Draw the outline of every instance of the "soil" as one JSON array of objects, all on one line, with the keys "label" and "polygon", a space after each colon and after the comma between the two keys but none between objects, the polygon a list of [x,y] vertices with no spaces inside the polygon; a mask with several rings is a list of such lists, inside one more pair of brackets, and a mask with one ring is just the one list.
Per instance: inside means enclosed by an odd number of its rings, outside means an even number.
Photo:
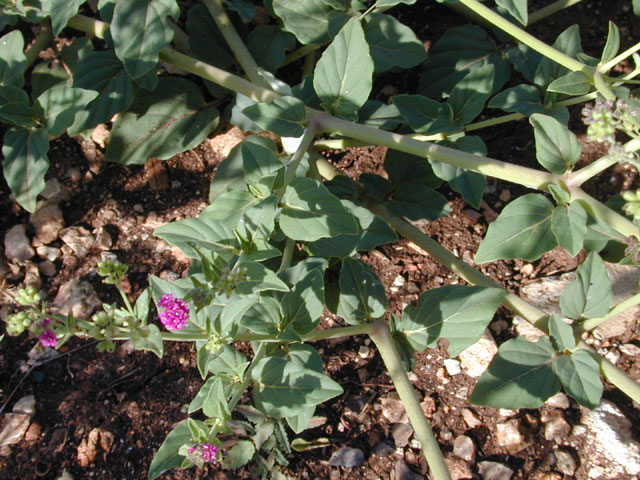
[{"label": "soil", "polygon": [[[66,469],[75,479],[145,479],[151,458],[174,424],[186,417],[186,407],[203,383],[196,367],[195,347],[187,344],[168,344],[163,358],[119,344],[114,353],[98,353],[91,341],[71,340],[55,358],[27,363],[39,351],[34,340],[23,337],[5,337],[0,344],[0,383],[3,412],[9,412],[17,400],[27,395],[35,395],[36,411],[31,428],[18,444],[0,449],[0,479],[58,479]],[[82,226],[91,231],[103,226],[113,240],[111,251],[130,267],[126,286],[134,299],[146,286],[151,273],[171,281],[186,272],[188,260],[153,236],[153,229],[166,222],[197,216],[207,205],[208,186],[220,161],[244,134],[224,124],[199,147],[165,162],[151,162],[142,168],[103,163],[100,142],[64,137],[51,141],[49,179],[57,179],[70,193],[62,205],[66,226]],[[318,342],[328,374],[343,386],[344,394],[320,406],[316,415],[327,417],[324,425],[303,434],[305,438],[328,437],[330,447],[290,455],[286,473],[296,479],[327,479],[424,478],[426,468],[415,443],[395,449],[390,422],[381,412],[381,399],[391,398],[394,389],[379,356],[364,338],[357,337],[342,341]],[[478,478],[477,460],[494,460],[514,469],[514,479],[559,478],[548,455],[557,444],[544,438],[541,419],[560,414],[572,426],[580,420],[580,409],[575,402],[561,412],[546,405],[541,409],[509,413],[470,405],[466,398],[476,381],[464,374],[449,376],[442,365],[447,356],[443,347],[417,354],[412,379],[442,448],[454,464],[452,440],[463,434],[472,438],[477,454],[467,478]],[[410,242],[402,240],[361,255],[381,277],[390,301],[390,312],[395,314],[416,301],[421,291],[462,281]],[[423,231],[465,260],[471,260],[487,227],[508,200],[529,192],[524,188],[489,179],[481,210],[472,209],[444,185],[440,190],[450,201],[451,215],[433,222],[418,223]],[[580,24],[584,51],[597,57],[606,38],[607,20],[613,20],[621,29],[622,49],[640,39],[640,21],[630,13],[630,1],[584,2],[531,27],[530,32],[549,43],[570,24]],[[481,271],[516,294],[522,285],[538,278],[573,270],[580,261],[556,249],[535,262],[503,261],[483,265]],[[95,269],[103,251],[95,247],[82,258],[66,255],[56,263],[56,275],[41,278],[46,298],[53,299],[60,286],[71,279],[88,280],[103,302],[118,302],[116,290],[101,283]],[[487,144],[490,156],[535,167],[532,131],[527,122],[519,121],[477,132]],[[391,12],[414,29],[429,48],[448,28],[468,22],[464,18],[433,2],[420,7],[398,7]],[[363,172],[381,173],[386,149],[362,147],[327,154],[337,167],[356,179]],[[604,172],[587,186],[590,193],[603,201],[621,189],[638,188],[636,170],[617,166]],[[509,452],[495,440],[495,424],[517,417],[526,430],[527,446],[516,452]],[[28,214],[12,201],[4,179],[0,184],[0,233],[17,224],[29,224]],[[163,479],[250,478],[249,471],[224,472],[217,466],[170,472]],[[345,446],[362,449],[367,461],[355,468],[331,467],[328,461],[333,451]],[[640,419],[640,410],[621,393],[606,384],[604,398],[613,401],[635,425]],[[385,76],[375,86],[381,93],[389,84],[399,93],[413,93],[418,75]],[[494,319],[507,327],[492,331],[498,344],[515,336],[511,313],[501,308]],[[81,458],[91,431],[99,428],[104,440],[93,457],[83,464]],[[623,358],[618,365],[640,381],[640,358]],[[582,162],[588,163],[604,152],[580,136],[584,148]],[[24,280],[25,267],[6,274],[9,287]],[[479,424],[471,429],[460,413],[467,408],[479,418]],[[624,341],[640,345],[640,329],[626,332]],[[583,135],[577,107],[572,113],[571,128]],[[574,479],[588,478],[586,468],[579,463]],[[384,440],[393,447],[383,455],[376,449]],[[545,2],[529,2],[533,10]]]}]

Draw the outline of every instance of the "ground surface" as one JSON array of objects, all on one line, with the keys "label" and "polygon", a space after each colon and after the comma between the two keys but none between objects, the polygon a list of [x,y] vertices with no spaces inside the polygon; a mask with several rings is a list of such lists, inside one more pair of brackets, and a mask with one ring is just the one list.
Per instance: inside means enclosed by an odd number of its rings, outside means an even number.
[{"label": "ground surface", "polygon": [[[0,451],[0,479],[58,479],[65,469],[76,479],[144,479],[153,454],[175,422],[185,418],[186,407],[202,383],[195,365],[195,349],[189,345],[169,345],[163,359],[119,345],[114,354],[100,354],[88,342],[71,341],[58,357],[29,370],[28,354],[40,359],[34,341],[21,337],[4,339],[0,345],[0,397],[7,412],[19,398],[34,394],[37,408],[30,428],[20,442]],[[101,226],[113,243],[94,245],[83,256],[66,251],[55,262],[55,276],[40,275],[44,292],[53,300],[60,286],[72,279],[87,280],[103,303],[117,301],[116,291],[103,285],[94,270],[103,250],[110,250],[131,267],[127,279],[133,297],[146,286],[149,273],[173,280],[187,269],[187,259],[152,236],[153,229],[166,222],[197,215],[206,205],[208,185],[218,164],[243,133],[222,125],[203,146],[152,167],[126,167],[102,163],[100,142],[63,138],[51,142],[49,179],[57,179],[69,195],[61,204],[66,227],[82,227],[96,234]],[[296,478],[324,479],[425,478],[416,442],[401,439],[394,424],[404,422],[394,403],[393,388],[376,351],[360,337],[342,342],[321,342],[316,346],[322,351],[328,373],[345,388],[345,394],[322,405],[317,412],[327,418],[326,424],[305,434],[306,438],[328,437],[331,447],[292,455],[287,473]],[[443,366],[446,355],[441,348],[418,354],[412,379],[443,450],[463,478],[479,478],[478,461],[496,461],[514,470],[513,478],[563,478],[551,454],[566,438],[545,438],[543,425],[560,416],[570,428],[580,421],[581,412],[577,404],[511,412],[471,406],[465,398],[476,380],[464,373],[450,375]],[[417,300],[419,292],[459,280],[409,242],[402,241],[362,255],[379,274],[390,299],[392,313]],[[445,187],[441,191],[451,199],[452,215],[419,227],[463,259],[470,261],[489,223],[507,200],[527,192],[523,188],[490,180],[481,210],[474,211]],[[586,1],[530,30],[551,44],[556,35],[574,22],[580,24],[585,52],[598,56],[605,38],[608,18],[621,27],[623,48],[640,38],[640,21],[630,13],[628,1]],[[516,294],[528,282],[574,269],[579,261],[557,250],[530,264],[519,260],[486,264],[481,270]],[[531,166],[535,163],[531,127],[524,121],[478,132],[488,145],[490,156]],[[428,47],[449,27],[465,23],[465,19],[430,1],[423,7],[397,8],[398,17],[417,31]],[[356,179],[363,172],[380,172],[385,149],[364,147],[330,154],[331,161]],[[623,188],[637,187],[635,172],[618,166],[606,172],[590,185],[590,193],[603,200]],[[29,224],[28,215],[11,201],[4,180],[0,186],[0,236],[17,224]],[[330,467],[331,453],[344,446],[362,449],[366,461],[357,468]],[[225,473],[213,468],[167,473],[163,479],[244,478],[247,472]],[[491,329],[498,343],[516,335],[510,314],[501,308]],[[496,434],[496,425],[516,419],[524,443],[508,447]],[[640,410],[618,392],[606,386],[604,398],[613,401],[635,425],[640,419]],[[575,460],[575,473],[564,478],[588,479],[586,459],[581,458],[581,441],[565,445]],[[474,457],[466,461],[452,455],[455,439],[464,434],[472,439]],[[412,93],[414,79],[387,77],[375,87],[381,92],[388,84],[400,93]],[[640,344],[640,331],[633,326],[620,337],[607,340],[604,345]],[[640,358],[627,355],[618,364],[640,380]],[[24,266],[5,273],[8,284],[20,284],[29,269]],[[105,434],[93,453],[87,453],[87,441],[94,428]],[[589,162],[603,152],[586,143],[582,162]],[[578,133],[583,132],[576,109],[570,125]],[[63,247],[58,238],[50,246]],[[45,260],[34,256],[33,264]]]}]

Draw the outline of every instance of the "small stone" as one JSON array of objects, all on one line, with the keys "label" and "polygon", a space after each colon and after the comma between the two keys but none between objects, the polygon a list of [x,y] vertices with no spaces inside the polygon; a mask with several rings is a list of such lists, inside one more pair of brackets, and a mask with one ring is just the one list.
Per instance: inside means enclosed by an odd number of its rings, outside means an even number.
[{"label": "small stone", "polygon": [[482,214],[481,213],[474,210],[468,209],[466,209],[462,211],[462,213],[472,224],[476,224],[482,216]]},{"label": "small stone", "polygon": [[113,242],[111,235],[103,227],[99,227],[92,232],[95,237],[94,246],[101,250],[106,251],[111,249]]},{"label": "small stone", "polygon": [[62,230],[59,235],[60,239],[69,247],[79,259],[84,258],[89,252],[95,240],[90,231],[80,226],[72,226],[74,227],[69,227]]},{"label": "small stone", "polygon": [[556,469],[562,473],[569,476],[574,476],[577,466],[572,454],[566,450],[560,449],[554,452],[556,459]]},{"label": "small stone", "polygon": [[74,480],[74,478],[65,468],[62,473],[56,480]]},{"label": "small stone", "polygon": [[564,393],[560,392],[547,399],[545,404],[556,408],[565,409],[569,408],[570,404],[568,397]]},{"label": "small stone", "polygon": [[29,427],[25,433],[24,437],[25,441],[30,442],[34,442],[40,439],[42,432],[41,426],[37,422],[33,422]]},{"label": "small stone", "polygon": [[392,455],[395,451],[395,447],[388,442],[386,441],[382,441],[375,445],[373,449],[373,453],[379,456],[387,456]]},{"label": "small stone", "polygon": [[476,378],[480,377],[484,372],[493,358],[498,353],[498,346],[486,329],[481,338],[474,344],[469,347],[459,354],[460,363],[463,371],[471,377]]},{"label": "small stone", "polygon": [[13,407],[12,412],[25,414],[33,416],[35,412],[36,401],[34,395],[28,395],[19,399]]},{"label": "small stone", "polygon": [[571,427],[561,415],[558,415],[552,419],[552,420],[545,424],[544,429],[544,433],[545,439],[550,441],[553,440],[559,442],[565,439],[569,435],[571,431]]},{"label": "small stone", "polygon": [[25,276],[23,280],[23,284],[28,287],[32,287],[36,290],[40,290],[42,283],[38,266],[34,264],[27,264],[25,267]]},{"label": "small stone", "polygon": [[500,319],[491,323],[490,326],[491,331],[496,335],[500,335],[503,332],[509,328],[509,324],[504,320]]},{"label": "small stone", "polygon": [[69,198],[69,189],[66,187],[60,184],[58,180],[54,178],[47,180],[44,190],[39,194],[51,204],[59,204],[60,202]]},{"label": "small stone", "polygon": [[102,305],[93,287],[89,282],[76,279],[72,279],[61,286],[58,291],[53,301],[53,305],[57,308],[60,314],[67,315],[70,313],[77,318],[88,318],[95,310]]},{"label": "small stone", "polygon": [[496,437],[497,442],[511,454],[517,453],[523,449],[528,445],[524,437],[520,432],[520,427],[518,419],[513,419],[503,423],[497,424]]},{"label": "small stone", "polygon": [[60,231],[65,227],[65,224],[62,211],[58,205],[52,204],[44,205],[35,212],[30,215],[29,219],[35,230],[35,236],[39,242],[44,245],[48,244],[56,240]]},{"label": "small stone", "polygon": [[513,321],[513,324],[518,335],[522,336],[528,341],[536,343],[542,337],[546,335],[543,332],[535,327],[525,320],[520,317],[516,316]]},{"label": "small stone", "polygon": [[395,465],[394,474],[396,480],[423,480],[422,476],[418,474],[413,472],[409,467],[403,459],[399,459]]},{"label": "small stone", "polygon": [[391,423],[408,423],[408,418],[402,402],[396,393],[392,392],[385,396],[380,398],[380,402],[382,407],[382,415]]},{"label": "small stone", "polygon": [[408,444],[410,439],[413,434],[413,429],[410,424],[406,423],[399,423],[393,425],[391,431],[392,436],[396,447],[404,447]]},{"label": "small stone", "polygon": [[640,347],[630,343],[626,344],[624,344],[619,347],[619,351],[624,354],[627,355],[640,358]]},{"label": "small stone", "polygon": [[579,424],[576,424],[572,429],[571,435],[574,436],[580,436],[584,435],[587,431],[587,427],[583,425]]},{"label": "small stone", "polygon": [[510,201],[511,197],[511,193],[509,189],[504,189],[499,195],[500,200],[506,203],[506,202]]},{"label": "small stone", "polygon": [[26,229],[25,225],[19,224],[12,227],[6,234],[4,240],[5,254],[8,259],[23,262],[28,260],[35,255],[35,251],[31,246],[28,238],[26,234]]},{"label": "small stone", "polygon": [[528,277],[532,275],[534,271],[534,265],[529,263],[524,265],[520,268],[520,272],[523,276]]},{"label": "small stone", "polygon": [[471,468],[468,462],[450,453],[445,456],[445,463],[450,474],[452,480],[467,480],[475,478]]},{"label": "small stone", "polygon": [[594,466],[589,469],[588,474],[588,478],[591,479],[597,479],[601,477],[604,473],[605,472],[605,468],[601,466]]},{"label": "small stone", "polygon": [[506,466],[502,464],[495,462],[488,461],[478,462],[478,467],[479,473],[483,480],[510,480],[514,472],[513,470]]},{"label": "small stone", "polygon": [[456,375],[460,373],[461,373],[460,363],[461,362],[455,359],[445,359],[444,362],[445,369],[446,369],[448,374],[452,376]]},{"label": "small stone", "polygon": [[330,465],[336,467],[357,467],[363,464],[365,460],[364,454],[361,449],[346,447],[342,447],[331,455],[329,462]]},{"label": "small stone", "polygon": [[51,262],[55,262],[60,256],[61,252],[59,248],[44,245],[36,247],[36,252],[41,258]]},{"label": "small stone", "polygon": [[3,415],[0,425],[0,446],[12,445],[20,442],[28,428],[32,418],[32,415],[20,413],[8,413]]},{"label": "small stone", "polygon": [[144,213],[144,207],[140,204],[136,204],[133,206],[133,210],[138,213]]},{"label": "small stone", "polygon": [[364,345],[363,345],[359,347],[358,355],[362,358],[366,358],[368,357],[370,352],[370,348]]},{"label": "small stone", "polygon": [[47,260],[48,261],[40,262],[38,265],[39,270],[44,276],[51,277],[55,276],[57,272],[55,264]]},{"label": "small stone", "polygon": [[397,275],[392,283],[392,284],[389,290],[393,293],[397,293],[400,289],[401,287],[405,285],[406,281],[404,277],[401,275]]},{"label": "small stone", "polygon": [[428,396],[426,397],[425,397],[423,401],[420,405],[422,410],[424,414],[427,418],[431,418],[435,412],[436,410],[436,406],[435,401],[433,397]]},{"label": "small stone", "polygon": [[469,436],[462,435],[455,438],[453,445],[453,453],[457,456],[467,461],[472,461],[475,456],[475,446],[472,439]]},{"label": "small stone", "polygon": [[479,416],[469,408],[462,408],[462,416],[464,421],[470,429],[474,429],[482,425],[482,422]]},{"label": "small stone", "polygon": [[77,458],[81,467],[87,467],[94,462],[99,448],[106,453],[109,452],[114,441],[114,437],[112,433],[101,428],[94,428],[89,433],[87,437],[83,438],[80,444],[77,448]]}]

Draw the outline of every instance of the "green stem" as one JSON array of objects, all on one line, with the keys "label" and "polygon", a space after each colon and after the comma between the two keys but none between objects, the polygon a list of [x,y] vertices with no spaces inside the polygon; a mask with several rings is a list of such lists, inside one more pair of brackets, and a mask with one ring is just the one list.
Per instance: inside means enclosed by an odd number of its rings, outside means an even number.
[{"label": "green stem", "polygon": [[317,50],[324,45],[321,44],[308,44],[304,45],[290,53],[286,56],[284,61],[279,68],[281,68],[294,62],[302,58],[307,56],[308,54]]},{"label": "green stem", "polygon": [[640,239],[640,228],[623,216],[614,211],[595,199],[578,187],[569,187],[570,194],[572,200],[578,200],[583,208],[589,213],[598,219],[604,221],[617,231],[626,236],[633,236]]},{"label": "green stem", "polygon": [[597,318],[586,319],[581,325],[583,331],[591,330],[596,328],[602,324],[622,313],[640,304],[640,293],[639,293],[623,301],[610,310],[605,316]]},{"label": "green stem", "polygon": [[607,154],[588,165],[568,175],[566,182],[567,186],[573,186],[578,187],[588,180],[592,178],[618,162],[618,159]]},{"label": "green stem", "polygon": [[608,72],[611,68],[640,50],[640,42],[634,45],[621,53],[609,61],[599,67],[600,71],[604,72]]},{"label": "green stem", "polygon": [[49,22],[46,21],[41,24],[41,28],[36,38],[25,53],[26,61],[26,65],[25,69],[29,67],[38,57],[39,54],[54,38],[52,29]]},{"label": "green stem", "polygon": [[528,21],[527,26],[531,25],[537,22],[542,20],[547,17],[564,9],[579,3],[583,0],[558,0],[528,15]]},{"label": "green stem", "polygon": [[264,79],[258,72],[260,69],[243,41],[238,34],[226,13],[220,1],[221,0],[202,0],[207,8],[238,62],[251,81],[256,84],[261,86],[268,87],[268,83]]},{"label": "green stem", "polygon": [[128,298],[128,297],[120,285],[117,285],[117,288],[124,303],[127,310],[131,316],[132,318],[136,318],[135,315],[133,308]]},{"label": "green stem", "polygon": [[421,444],[423,453],[435,480],[450,480],[451,478],[438,443],[429,423],[422,410],[416,393],[407,376],[394,340],[391,335],[387,324],[377,320],[372,323],[373,327],[370,336],[374,342],[387,369],[417,437]]},{"label": "green stem", "polygon": [[68,20],[67,26],[84,32],[99,38],[103,39],[110,24],[79,14]]},{"label": "green stem", "polygon": [[170,18],[168,18],[169,24],[174,32],[173,43],[176,47],[179,50],[186,54],[190,54],[191,50],[189,38],[185,31],[179,26]]},{"label": "green stem", "polygon": [[308,53],[305,57],[302,74],[303,78],[309,75],[313,74],[316,63],[316,51],[311,51],[313,52]]},{"label": "green stem", "polygon": [[287,238],[280,266],[278,270],[278,274],[290,266],[293,254],[295,247],[295,242],[292,238]]},{"label": "green stem", "polygon": [[621,370],[606,359],[601,357],[600,358],[600,368],[602,373],[606,379],[624,393],[635,402],[640,403],[640,385]]},{"label": "green stem", "polygon": [[252,360],[250,365],[244,373],[243,381],[237,393],[230,399],[229,404],[229,411],[233,411],[233,410],[242,397],[245,391],[248,387],[251,382],[251,372],[257,363],[261,360],[265,353],[266,349],[266,343],[261,342],[258,347]]},{"label": "green stem", "polygon": [[286,168],[284,178],[284,186],[280,189],[279,196],[281,197],[286,187],[293,179],[303,157],[311,145],[319,128],[319,118],[312,118],[308,123],[298,147],[292,156],[290,161]]},{"label": "green stem", "polygon": [[370,335],[372,328],[372,324],[364,324],[360,325],[356,325],[344,327],[340,327],[323,330],[316,330],[302,336],[302,340],[311,342],[316,341],[360,335]]},{"label": "green stem", "polygon": [[522,29],[516,26],[494,11],[484,5],[477,0],[460,0],[458,1],[515,39],[550,59],[572,71],[582,71],[590,76],[593,72],[593,68],[586,65],[546,44]]}]

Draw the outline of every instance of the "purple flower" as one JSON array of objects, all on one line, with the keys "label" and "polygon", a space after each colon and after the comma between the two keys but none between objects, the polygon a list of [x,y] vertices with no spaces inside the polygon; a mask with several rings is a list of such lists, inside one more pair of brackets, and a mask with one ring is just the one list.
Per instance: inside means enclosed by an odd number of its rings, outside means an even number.
[{"label": "purple flower", "polygon": [[199,443],[201,444],[192,445],[188,450],[187,456],[196,464],[200,466],[204,463],[214,463],[217,459],[218,452],[219,450],[217,446],[209,443]]},{"label": "purple flower", "polygon": [[44,332],[40,335],[39,340],[42,345],[46,347],[56,347],[57,343],[57,337],[53,332],[53,331],[47,328]]},{"label": "purple flower", "polygon": [[185,301],[179,298],[174,298],[173,294],[166,294],[161,297],[157,305],[163,309],[159,314],[159,318],[164,327],[168,330],[180,330],[184,328],[189,317],[189,309]]}]

